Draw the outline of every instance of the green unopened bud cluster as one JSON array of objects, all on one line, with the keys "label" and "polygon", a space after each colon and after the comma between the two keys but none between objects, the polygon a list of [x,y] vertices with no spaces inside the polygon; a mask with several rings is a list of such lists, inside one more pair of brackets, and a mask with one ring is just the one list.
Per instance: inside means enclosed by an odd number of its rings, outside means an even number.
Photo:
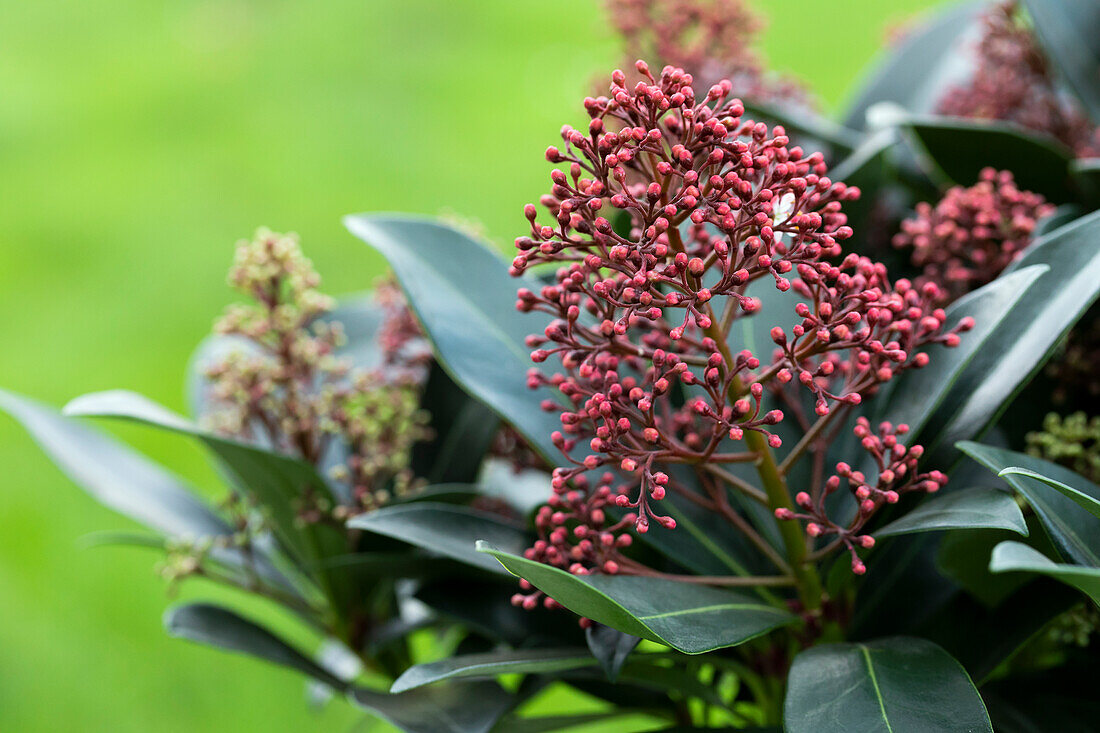
[{"label": "green unopened bud cluster", "polygon": [[1100,417],[1089,418],[1083,411],[1063,417],[1051,412],[1044,420],[1042,431],[1027,434],[1028,453],[1062,465],[1086,477],[1095,482],[1100,481]]},{"label": "green unopened bud cluster", "polygon": [[318,521],[328,513],[341,518],[375,507],[416,484],[408,465],[413,444],[427,436],[427,416],[419,407],[419,382],[388,361],[383,370],[353,371],[349,362],[335,354],[346,339],[342,325],[322,318],[332,310],[336,302],[319,291],[320,279],[310,260],[303,255],[297,236],[260,229],[253,239],[239,242],[228,282],[252,302],[230,306],[214,326],[217,334],[243,339],[241,346],[205,369],[214,405],[206,421],[217,431],[263,444],[320,466],[334,445],[345,448],[347,461],[331,471],[332,478],[349,486],[352,505],[337,507],[320,506],[304,497],[300,512],[306,521]]}]

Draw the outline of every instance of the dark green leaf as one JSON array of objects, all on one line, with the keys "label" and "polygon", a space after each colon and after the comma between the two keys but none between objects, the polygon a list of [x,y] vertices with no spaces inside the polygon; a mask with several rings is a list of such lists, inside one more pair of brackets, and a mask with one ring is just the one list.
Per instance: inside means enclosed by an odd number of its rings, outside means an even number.
[{"label": "dark green leaf", "polygon": [[1001,529],[1010,530],[1025,536],[1029,533],[1024,518],[1012,496],[1006,492],[994,489],[975,488],[931,497],[900,518],[873,533],[876,538],[918,532],[957,529]]},{"label": "dark green leaf", "polygon": [[[1025,468],[1019,467],[1009,467],[1000,471],[998,476],[1003,477],[1014,475],[1026,477],[1044,483],[1058,491],[1095,516],[1100,518],[1100,502],[1092,496],[1065,483]],[[1077,476],[1082,483],[1088,483],[1084,477]]]},{"label": "dark green leaf", "polygon": [[340,679],[264,628],[227,609],[207,604],[191,604],[173,609],[166,616],[165,622],[168,634],[232,651],[241,652],[294,669],[335,689],[346,693],[359,705],[381,716],[403,730],[413,733],[449,733],[486,732],[510,708],[513,698],[494,683],[468,683],[440,686],[397,695],[355,687]]},{"label": "dark green leaf", "polygon": [[1074,157],[1073,151],[1053,139],[1007,123],[946,118],[910,118],[905,121],[905,127],[914,136],[934,167],[935,177],[968,187],[978,181],[981,170],[986,167],[1012,170],[1019,188],[1038,192],[1058,203],[1070,202],[1077,197],[1070,174],[1070,164]]},{"label": "dark green leaf", "polygon": [[963,667],[938,646],[922,639],[894,637],[878,641],[854,644],[827,644],[811,648],[796,657],[790,672],[784,708],[785,730],[789,733],[818,733],[822,731],[847,731],[897,733],[904,731],[993,731],[982,700]]},{"label": "dark green leaf", "polygon": [[968,315],[974,319],[976,327],[962,336],[960,346],[953,348],[935,344],[927,349],[930,359],[929,365],[921,369],[908,370],[896,379],[894,385],[875,413],[878,418],[898,424],[909,424],[912,434],[918,434],[942,403],[955,381],[962,377],[974,357],[991,341],[1014,306],[1029,290],[1032,284],[1046,271],[1046,267],[1032,267],[1001,278],[959,299],[948,308],[948,324],[953,325]]},{"label": "dark green leaf", "polygon": [[476,480],[483,460],[500,426],[497,417],[484,405],[463,392],[437,363],[433,362],[421,394],[421,406],[430,416],[430,428],[434,436],[431,440],[418,442],[413,448],[412,465],[415,474],[431,483],[458,482],[472,483]]},{"label": "dark green leaf", "polygon": [[[319,568],[325,559],[347,553],[347,541],[343,532],[325,523],[301,524],[298,520],[298,505],[308,489],[321,498],[333,501],[328,486],[312,466],[302,461],[205,432],[183,417],[135,393],[122,390],[87,394],[74,400],[65,408],[65,414],[120,418],[194,437],[202,442],[217,456],[235,484],[241,489],[258,498],[271,521],[276,536],[301,568]],[[347,600],[351,589],[344,587],[347,578],[335,573],[322,573],[320,580],[334,600]]]},{"label": "dark green leaf", "polygon": [[[1017,473],[1010,473],[1003,476],[1013,488],[1021,493],[1036,512],[1057,548],[1068,559],[1077,564],[1100,568],[1100,521],[1075,501],[1051,489],[1048,483]],[[1015,452],[970,442],[959,443],[958,448],[997,474],[1009,467],[1021,467],[1067,485],[1072,484],[1076,490],[1093,498],[1100,498],[1100,488],[1069,470],[1038,458]]]},{"label": "dark green leaf", "polygon": [[560,715],[522,718],[518,717],[504,720],[493,729],[494,733],[556,733],[618,717],[635,714],[628,710],[613,710],[605,712],[568,715]]},{"label": "dark green leaf", "polygon": [[399,693],[446,679],[468,678],[485,679],[504,674],[550,674],[564,670],[596,665],[598,661],[585,649],[538,649],[505,650],[486,653],[455,656],[439,661],[413,666],[403,673],[392,685],[391,692]]},{"label": "dark green leaf", "polygon": [[296,670],[337,690],[347,690],[347,684],[264,628],[228,609],[211,604],[197,603],[174,607],[165,614],[164,624],[169,635],[232,651],[244,653]]},{"label": "dark green leaf", "polygon": [[995,547],[989,565],[989,570],[994,573],[1019,572],[1027,572],[1046,575],[1078,589],[1090,597],[1096,605],[1100,605],[1100,568],[1056,563],[1029,546],[1016,542],[1003,542]]},{"label": "dark green leaf", "polygon": [[[1015,540],[1016,533],[1002,530],[981,530],[973,532],[952,533],[944,537],[936,551],[936,563],[942,574],[956,583],[988,609],[997,608],[1008,597],[1028,581],[1027,577],[994,575],[988,571],[989,559],[995,546],[1001,542]],[[1041,528],[1036,534],[1043,534]]]},{"label": "dark green leaf", "polygon": [[495,573],[504,572],[499,564],[490,557],[475,550],[476,541],[484,539],[506,548],[508,552],[520,553],[530,544],[531,538],[522,528],[498,516],[466,507],[428,502],[419,502],[387,507],[355,517],[347,524],[353,528],[362,529],[397,539]]},{"label": "dark green leaf", "polygon": [[526,373],[532,365],[524,337],[543,328],[538,319],[515,311],[515,294],[522,282],[509,276],[507,266],[501,259],[463,233],[430,220],[388,215],[363,214],[344,218],[349,231],[379,251],[391,264],[439,359],[453,379],[518,430],[544,457],[559,455],[549,436],[561,427],[557,416],[540,409],[541,397],[527,388]]},{"label": "dark green leaf", "polygon": [[803,109],[789,110],[781,106],[749,100],[742,100],[748,117],[775,125],[782,125],[788,135],[820,141],[841,152],[850,151],[859,144],[859,136],[857,132]]},{"label": "dark green leaf", "polygon": [[911,30],[885,52],[858,89],[844,117],[844,124],[851,129],[865,129],[867,109],[880,102],[893,102],[912,112],[922,113],[933,111],[946,90],[952,85],[965,81],[973,67],[972,52],[964,40],[976,25],[980,16],[990,4],[986,2],[968,2],[950,6],[930,18],[928,22]]},{"label": "dark green leaf", "polygon": [[104,505],[168,536],[195,538],[232,535],[233,529],[197,496],[187,484],[161,467],[105,434],[75,420],[65,418],[54,409],[5,391],[0,391],[0,407],[23,425],[52,460],[75,483]]},{"label": "dark green leaf", "polygon": [[493,681],[459,682],[422,688],[399,694],[388,694],[360,688],[353,689],[349,696],[357,705],[380,716],[407,733],[486,733],[517,703],[516,699]]},{"label": "dark green leaf", "polygon": [[575,613],[629,634],[667,645],[687,654],[696,654],[743,643],[777,627],[794,621],[795,617],[786,611],[759,602],[746,594],[683,582],[634,576],[574,575],[553,567],[500,551],[488,544],[478,542],[478,549],[495,557],[512,573],[525,579]]},{"label": "dark green leaf", "polygon": [[1013,397],[1049,357],[1061,338],[1100,294],[1100,214],[1100,210],[1053,232],[1034,244],[1005,274],[1012,274],[1035,265],[1046,265],[1050,268],[1029,288],[1027,296],[1018,301],[954,383],[944,403],[929,422],[927,432],[920,435],[921,441],[930,449],[929,464],[948,468],[958,459],[955,442],[979,436],[1010,404]]},{"label": "dark green leaf", "polygon": [[983,685],[981,690],[997,733],[1096,733],[1096,723],[1100,718],[1100,698],[1096,694],[1095,681],[1096,657],[1082,651],[1083,659],[1060,665],[1056,668],[1033,671]]},{"label": "dark green leaf", "polygon": [[585,636],[588,648],[603,669],[610,681],[614,682],[627,659],[640,642],[640,638],[617,630],[602,624],[593,623],[586,630]]},{"label": "dark green leaf", "polygon": [[1094,123],[1100,123],[1100,5],[1092,0],[1023,0],[1034,25],[1035,31],[1046,52],[1055,62],[1058,70],[1088,112]]}]

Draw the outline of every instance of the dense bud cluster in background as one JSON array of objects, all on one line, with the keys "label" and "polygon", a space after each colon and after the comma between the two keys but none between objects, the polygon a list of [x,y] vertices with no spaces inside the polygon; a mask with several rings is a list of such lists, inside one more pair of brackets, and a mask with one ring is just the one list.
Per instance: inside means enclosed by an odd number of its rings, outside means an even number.
[{"label": "dense bud cluster in background", "polygon": [[[667,491],[698,494],[675,478],[671,466],[687,463],[709,479],[733,480],[722,464],[766,461],[783,442],[774,430],[789,411],[807,433],[817,434],[833,415],[857,404],[900,371],[928,363],[920,347],[933,343],[956,345],[969,320],[949,329],[939,305],[945,295],[934,282],[891,281],[883,265],[843,250],[841,242],[852,235],[841,206],[860,192],[828,178],[822,156],[790,146],[783,129],[742,119],[744,109],[724,80],[697,98],[692,75],[668,66],[656,78],[638,61],[642,82],[628,87],[624,72],[614,72],[609,96],[584,100],[590,119],[587,131],[563,127],[564,148],[550,147],[546,159],[563,167],[552,172],[552,192],[542,199],[551,222],[539,223],[536,206],[526,206],[531,233],[517,239],[513,275],[545,262],[559,266],[553,285],[519,291],[517,308],[554,316],[544,333],[529,337],[533,361],[559,360],[563,371],[550,378],[532,369],[530,385],[550,385],[566,399],[561,431],[552,436],[571,464],[554,471],[552,502],[539,516],[540,541],[527,555],[577,573],[638,571],[616,551],[630,539],[622,530],[648,531],[654,522],[671,529],[676,523],[657,508]],[[838,466],[862,512],[857,526],[838,526],[817,515],[805,528],[811,536],[833,532],[842,543],[868,543],[856,533],[875,508],[910,489],[934,490],[943,482],[940,474],[914,475],[919,448],[902,448],[892,426],[876,437],[861,423],[865,447],[881,464],[879,477],[865,477]],[[787,323],[800,318],[792,327],[771,327],[771,344],[744,349],[743,321],[765,319],[771,324]],[[778,292],[766,302],[747,291],[756,282]],[[812,488],[817,497],[837,488],[840,476]],[[734,485],[757,500],[765,494],[759,488]],[[743,519],[731,510],[725,516],[744,532]]]},{"label": "dense bud cluster in background", "polygon": [[1046,416],[1041,430],[1027,434],[1028,453],[1062,465],[1088,478],[1095,483],[1100,483],[1100,416],[1088,417],[1084,412],[1077,412],[1063,418],[1053,413]]},{"label": "dense bud cluster in background", "polygon": [[814,106],[805,88],[795,80],[766,71],[753,45],[766,23],[742,0],[605,0],[609,17],[624,42],[625,57],[630,65],[634,59],[645,58],[661,64],[691,70],[702,89],[726,79],[731,82],[733,94],[754,101],[806,108]]},{"label": "dense bud cluster in background", "polygon": [[1038,219],[1053,213],[1054,207],[1039,194],[1018,189],[1011,171],[982,170],[979,182],[970,187],[953,186],[935,206],[924,202],[917,205],[915,217],[902,221],[900,232],[893,237],[894,247],[912,248],[911,263],[922,271],[918,282],[935,283],[942,289],[945,303],[993,280],[1024,251],[1030,242]]},{"label": "dense bud cluster in background", "polygon": [[427,355],[422,344],[415,343],[418,331],[395,294],[383,287],[380,305],[388,312],[380,336],[384,364],[375,371],[355,370],[336,353],[344,338],[341,324],[321,318],[333,308],[334,301],[317,290],[321,280],[300,249],[297,237],[260,230],[253,240],[239,242],[228,282],[253,302],[230,306],[214,327],[218,334],[243,338],[245,343],[205,368],[214,408],[208,418],[213,428],[223,433],[259,442],[322,467],[332,455],[339,456],[339,465],[331,470],[331,478],[346,485],[349,504],[341,508],[303,505],[302,516],[313,521],[329,509],[343,516],[375,507],[394,493],[404,493],[415,481],[408,468],[412,445],[426,436],[426,416],[419,408],[419,384]]},{"label": "dense bud cluster in background", "polygon": [[1051,136],[1075,151],[1079,157],[1100,156],[1100,132],[1072,102],[1059,92],[1049,63],[1026,22],[1016,0],[996,4],[984,19],[984,33],[977,47],[977,67],[968,84],[949,90],[941,100],[937,111],[942,114],[969,118],[1008,121]]}]

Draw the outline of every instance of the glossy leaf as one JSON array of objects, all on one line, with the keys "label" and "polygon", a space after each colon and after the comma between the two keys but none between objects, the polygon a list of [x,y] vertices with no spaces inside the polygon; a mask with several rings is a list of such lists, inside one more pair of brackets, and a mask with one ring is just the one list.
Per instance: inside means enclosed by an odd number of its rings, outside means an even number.
[{"label": "glossy leaf", "polygon": [[797,656],[790,671],[784,709],[784,720],[786,733],[818,733],[822,731],[858,731],[862,733],[899,733],[903,731],[944,731],[991,732],[992,728],[981,698],[963,667],[938,646],[922,639],[894,637],[865,643],[826,644],[810,648]]},{"label": "glossy leaf", "polygon": [[192,604],[174,608],[166,615],[165,624],[169,634],[226,650],[244,653],[293,669],[349,695],[354,702],[410,733],[449,733],[486,732],[512,706],[512,697],[494,683],[468,683],[438,686],[399,695],[394,695],[353,686],[333,674],[263,627],[227,609],[209,604]]},{"label": "glossy leaf", "polygon": [[335,690],[347,690],[348,684],[261,626],[224,607],[203,603],[195,603],[172,608],[165,615],[164,623],[167,633],[171,636],[185,639],[230,651],[245,653],[295,670],[326,684]]},{"label": "glossy leaf", "polygon": [[496,515],[466,507],[428,502],[419,502],[387,507],[357,516],[348,522],[348,526],[384,535],[498,574],[505,572],[497,561],[486,555],[476,551],[476,541],[485,539],[511,552],[520,553],[530,544],[531,538],[523,528]]},{"label": "glossy leaf", "polygon": [[1100,5],[1092,0],[1024,0],[1024,4],[1033,22],[1035,32],[1049,57],[1053,59],[1058,71],[1074,92],[1095,123],[1100,123]]},{"label": "glossy leaf", "polygon": [[1033,267],[1002,277],[987,285],[962,297],[947,309],[948,324],[953,325],[968,316],[975,320],[975,328],[963,335],[959,347],[951,348],[934,344],[926,350],[931,359],[927,367],[905,371],[899,376],[875,413],[879,420],[909,424],[912,435],[918,434],[942,403],[954,383],[965,374],[967,368],[974,358],[996,334],[1012,309],[1041,275],[1046,272],[1046,267]]},{"label": "glossy leaf", "polygon": [[866,79],[862,81],[844,117],[844,123],[848,128],[863,129],[866,125],[866,113],[874,104],[891,101],[912,112],[925,113],[933,110],[946,90],[952,85],[965,81],[973,68],[972,51],[968,46],[967,39],[976,36],[979,15],[990,5],[986,2],[967,2],[950,6],[929,18],[927,22],[912,29],[901,39],[888,48]]},{"label": "glossy leaf", "polygon": [[421,392],[420,407],[429,413],[432,438],[413,445],[411,467],[415,474],[433,484],[449,482],[472,483],[477,480],[483,460],[500,428],[499,419],[483,404],[463,392],[437,363],[433,362]]},{"label": "glossy leaf", "polygon": [[[309,463],[205,432],[183,417],[133,392],[115,390],[80,396],[66,406],[64,414],[124,419],[193,437],[201,441],[220,459],[222,466],[236,485],[260,499],[271,521],[274,534],[303,570],[319,568],[326,559],[347,553],[347,541],[343,533],[330,525],[322,523],[302,525],[298,522],[297,504],[308,488],[324,499],[332,500],[327,484]],[[341,608],[353,590],[345,586],[349,578],[338,573],[322,573],[316,577]]]},{"label": "glossy leaf", "polygon": [[[1003,478],[1016,490],[1021,493],[1035,511],[1061,555],[1077,564],[1100,568],[1100,523],[1095,516],[1081,507],[1078,502],[1052,489],[1048,483],[1019,473],[1006,473]],[[1024,454],[970,442],[959,443],[959,449],[995,473],[1001,473],[1005,468],[1018,467],[1035,472],[1068,486],[1072,484],[1076,490],[1094,499],[1100,499],[1100,488],[1064,467]]]},{"label": "glossy leaf", "polygon": [[204,502],[198,498],[184,481],[106,434],[80,422],[63,416],[52,408],[6,391],[0,391],[0,407],[23,425],[56,465],[74,482],[100,503],[142,524],[172,537],[200,537],[232,535],[233,529]]},{"label": "glossy leaf", "polygon": [[394,681],[390,692],[399,693],[446,679],[471,678],[484,679],[503,674],[552,674],[559,671],[595,665],[598,661],[585,649],[554,649],[537,648],[533,649],[505,650],[486,653],[456,656],[435,662],[416,665],[410,668]]},{"label": "glossy leaf", "polygon": [[1094,212],[1048,235],[1028,249],[1005,273],[1013,274],[1035,265],[1047,265],[1050,269],[1039,277],[1028,291],[1028,296],[1019,300],[955,381],[949,394],[920,437],[930,451],[929,464],[949,468],[957,458],[954,443],[981,435],[1011,403],[1011,399],[1044,363],[1056,347],[1060,339],[1100,295],[1100,212]]},{"label": "glossy leaf", "polygon": [[629,634],[670,646],[686,654],[697,654],[743,643],[777,627],[794,621],[795,617],[786,611],[760,602],[746,594],[694,584],[639,576],[574,575],[553,567],[501,551],[484,542],[478,542],[478,549],[495,557],[510,572],[525,579],[575,613]]},{"label": "glossy leaf", "polygon": [[425,687],[399,694],[389,694],[355,687],[350,693],[350,699],[359,706],[378,715],[407,733],[488,733],[495,725],[517,702],[515,697],[490,680],[477,682],[461,682]]},{"label": "glossy leaf", "polygon": [[820,141],[841,152],[850,151],[859,144],[859,136],[856,131],[845,127],[826,118],[817,116],[811,111],[802,109],[792,110],[782,106],[751,100],[742,100],[745,108],[745,117],[783,126],[787,134],[793,135],[801,140],[807,138]]},{"label": "glossy leaf", "polygon": [[530,349],[523,344],[526,336],[543,328],[538,318],[523,315],[515,310],[515,293],[523,282],[508,275],[508,266],[496,255],[461,232],[430,220],[379,214],[365,214],[345,217],[346,228],[385,256],[399,280],[440,361],[454,379],[516,429],[545,456],[559,455],[549,436],[561,427],[557,416],[540,409],[541,396],[526,387],[526,372],[531,368]]},{"label": "glossy leaf", "polygon": [[[1008,467],[999,472],[999,477],[1006,477],[1010,475],[1027,477],[1045,484],[1058,491],[1095,516],[1100,518],[1100,501],[1086,493],[1067,484],[1039,473],[1035,471],[1020,467]],[[1079,476],[1082,482],[1088,481]]]},{"label": "glossy leaf", "polygon": [[[1019,188],[1038,192],[1057,203],[1069,202],[1077,197],[1070,175],[1070,164],[1074,158],[1073,152],[1052,138],[1006,123],[945,118],[918,118],[907,119],[904,126],[916,139],[940,178],[952,183],[969,186],[977,182],[982,168],[989,167],[1012,170]],[[1019,165],[1020,160],[1027,160],[1027,165]]]},{"label": "glossy leaf", "polygon": [[1090,597],[1096,605],[1100,605],[1100,568],[1056,563],[1029,546],[1018,542],[1003,542],[995,547],[989,563],[989,570],[994,573],[1019,572],[1027,572],[1046,575],[1076,588]]},{"label": "glossy leaf", "polygon": [[1028,531],[1024,518],[1013,497],[1006,492],[994,489],[974,488],[930,497],[900,518],[873,532],[874,537],[879,538],[909,533],[957,529],[997,529],[1010,530],[1027,537]]},{"label": "glossy leaf", "polygon": [[640,642],[640,638],[617,630],[602,624],[592,623],[585,631],[585,636],[589,651],[599,663],[610,681],[614,682],[618,676],[624,663]]}]

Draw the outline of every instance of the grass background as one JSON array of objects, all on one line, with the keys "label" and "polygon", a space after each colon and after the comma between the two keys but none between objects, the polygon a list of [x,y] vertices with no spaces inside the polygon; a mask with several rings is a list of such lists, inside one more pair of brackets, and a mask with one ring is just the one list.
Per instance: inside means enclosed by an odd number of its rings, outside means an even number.
[{"label": "grass background", "polygon": [[[0,0],[0,385],[59,405],[85,391],[125,386],[183,410],[182,381],[187,355],[231,296],[223,282],[234,242],[260,225],[298,230],[333,294],[364,289],[382,272],[383,262],[340,228],[342,214],[364,210],[448,212],[480,222],[503,251],[522,225],[521,207],[547,189],[549,168],[541,156],[563,122],[583,122],[580,102],[595,74],[618,64],[618,48],[595,0],[313,0],[203,0],[152,2],[148,0]],[[340,704],[316,714],[305,707],[301,679],[288,672],[166,638],[159,625],[166,595],[150,554],[134,550],[78,548],[77,538],[94,530],[129,527],[71,486],[12,421],[0,416],[0,731],[350,730],[362,717]],[[771,5],[764,49],[773,66],[806,79],[829,110],[835,110],[892,25],[934,3],[930,0],[787,0]],[[213,492],[218,484],[200,451],[179,439],[126,429],[122,436]],[[208,587],[182,588],[181,598],[211,597]]]}]

